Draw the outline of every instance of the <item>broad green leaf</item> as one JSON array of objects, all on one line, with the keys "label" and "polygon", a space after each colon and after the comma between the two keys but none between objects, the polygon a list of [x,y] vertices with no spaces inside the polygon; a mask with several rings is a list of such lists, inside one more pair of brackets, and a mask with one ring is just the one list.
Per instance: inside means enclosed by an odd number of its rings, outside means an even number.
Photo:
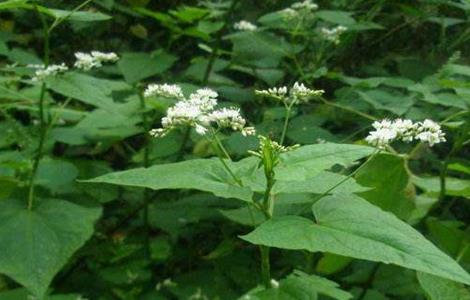
[{"label": "broad green leaf", "polygon": [[280,180],[301,180],[305,178],[310,178],[324,170],[328,169],[336,165],[349,166],[354,162],[371,154],[376,150],[372,147],[348,144],[341,144],[326,143],[322,144],[307,145],[281,155],[281,161],[276,169],[276,178]]},{"label": "broad green leaf", "polygon": [[470,291],[466,287],[461,284],[445,279],[428,274],[419,272],[417,274],[418,281],[425,292],[429,300],[470,300]]},{"label": "broad green leaf", "polygon": [[414,207],[413,203],[414,193],[413,187],[410,183],[410,179],[405,166],[405,160],[401,157],[388,154],[381,154],[376,156],[365,165],[357,174],[355,178],[358,183],[372,189],[360,194],[364,198],[375,205],[385,210],[393,213],[402,219],[408,219]]},{"label": "broad green leaf", "polygon": [[37,175],[36,184],[47,188],[53,192],[58,192],[62,188],[67,185],[72,184],[78,175],[78,171],[76,167],[71,163],[66,161],[58,160],[47,159],[43,159],[40,163],[37,171]]},{"label": "broad green leaf", "polygon": [[79,73],[74,72],[70,72],[60,76],[52,77],[47,80],[48,87],[54,91],[67,97],[79,100],[85,103],[98,107],[105,108],[109,107],[113,100],[111,95],[113,91],[121,91],[131,88],[123,82],[115,81],[106,79],[102,79]]},{"label": "broad green leaf", "polygon": [[141,80],[154,75],[159,74],[165,71],[171,67],[178,58],[174,56],[165,52],[160,51],[153,55],[148,53],[123,53],[118,63],[119,68],[123,74],[127,82],[131,83],[135,83],[141,81]]},{"label": "broad green leaf", "polygon": [[329,253],[325,253],[322,257],[318,262],[316,266],[316,271],[321,274],[328,275],[333,274],[342,270],[350,264],[353,258],[333,254]]},{"label": "broad green leaf", "polygon": [[48,14],[57,19],[66,18],[67,18],[67,21],[93,22],[96,21],[103,21],[111,19],[111,16],[98,12],[80,11],[76,11],[76,12],[64,10],[47,8],[47,14]]},{"label": "broad green leaf", "polygon": [[[347,300],[352,298],[351,294],[340,289],[337,283],[316,275],[310,275],[300,271],[296,270],[285,279],[280,280],[279,286],[257,292],[248,293],[249,299],[258,300],[316,300],[318,294],[327,296],[332,299],[343,300]],[[247,299],[246,296],[239,299]]]},{"label": "broad green leaf", "polygon": [[[0,293],[0,300],[28,300],[37,299],[29,293],[26,289],[14,289],[16,290],[12,290],[1,292]],[[46,296],[43,300],[76,300],[83,299],[80,295],[76,294],[70,294],[66,295],[50,295]]]},{"label": "broad green leaf", "polygon": [[383,211],[365,200],[355,196],[351,195],[347,198],[336,196],[325,197],[313,205],[313,211],[316,221],[297,216],[290,216],[275,218],[264,223],[252,232],[242,238],[254,244],[293,250],[306,250],[314,252],[328,252],[360,259],[389,263],[439,276],[460,282],[470,284],[470,275],[453,260],[441,251],[414,229],[391,214]]},{"label": "broad green leaf", "polygon": [[248,65],[263,68],[272,68],[278,66],[282,58],[291,55],[293,51],[292,46],[282,39],[266,32],[238,32],[240,33],[233,34],[228,37],[234,45],[233,48],[233,53],[234,59],[244,65]]},{"label": "broad green leaf", "polygon": [[433,218],[426,218],[426,224],[431,237],[439,246],[453,257],[457,258],[464,263],[470,262],[470,237],[468,229],[463,231],[463,223],[456,221],[443,221]]},{"label": "broad green leaf", "polygon": [[321,10],[315,13],[315,15],[321,19],[335,24],[338,24],[346,26],[355,24],[356,22],[351,16],[351,12],[340,11],[328,10]]},{"label": "broad green leaf", "polygon": [[[459,196],[464,197],[470,199],[470,180],[461,179],[452,177],[448,176],[450,177],[446,177],[446,195],[455,196]],[[439,177],[421,177],[413,176],[412,180],[418,187],[422,189],[427,193],[434,196],[439,195],[440,191],[440,181]]]},{"label": "broad green leaf", "polygon": [[414,102],[412,98],[406,95],[399,93],[391,93],[384,90],[374,89],[375,90],[364,91],[366,92],[357,91],[357,93],[361,99],[370,104],[376,109],[389,111],[399,116],[404,114],[412,106]]},{"label": "broad green leaf", "polygon": [[[108,183],[127,186],[144,187],[156,190],[167,189],[192,189],[209,192],[221,197],[228,198],[235,198],[247,201],[251,201],[252,191],[245,187],[240,187],[226,171],[220,161],[216,159],[196,159],[181,162],[157,165],[147,168],[140,168],[126,171],[111,173],[84,182]],[[237,169],[242,166],[241,164],[230,164]]]},{"label": "broad green leaf", "polygon": [[25,287],[40,299],[45,293],[53,278],[67,262],[72,255],[77,250],[89,239],[93,232],[94,222],[100,217],[100,209],[82,207],[65,201],[54,199],[36,199],[34,210],[26,210],[26,200],[15,200],[9,199],[0,201],[0,272],[10,277]]},{"label": "broad green leaf", "polygon": [[219,217],[218,209],[232,207],[231,201],[222,201],[218,198],[212,195],[204,193],[200,193],[169,202],[156,202],[151,205],[149,211],[149,221],[152,226],[163,230],[173,235],[177,235],[179,230],[184,227],[205,220]]},{"label": "broad green leaf", "polygon": [[287,193],[306,193],[321,194],[326,192],[348,194],[353,193],[364,192],[370,189],[356,183],[353,179],[346,176],[331,172],[323,171],[313,177],[298,181],[296,180],[280,180],[276,182],[273,191],[274,194]]},{"label": "broad green leaf", "polygon": [[24,8],[28,1],[30,0],[8,0],[1,3],[0,4],[0,10],[8,9],[23,8]]},{"label": "broad green leaf", "polygon": [[11,0],[0,3],[0,10],[6,9],[10,9],[21,8],[31,10],[37,10],[41,13],[47,15],[56,19],[60,19],[65,18],[69,21],[94,22],[92,21],[102,21],[111,19],[111,16],[99,12],[77,11],[69,11],[65,10],[48,8],[43,6],[37,5],[29,4],[30,0]]},{"label": "broad green leaf", "polygon": [[291,120],[287,132],[287,137],[296,143],[305,144],[312,144],[317,143],[320,141],[327,141],[332,142],[336,140],[336,137],[332,133],[325,129],[321,127],[322,123],[324,122],[324,118],[312,115],[304,115]]}]

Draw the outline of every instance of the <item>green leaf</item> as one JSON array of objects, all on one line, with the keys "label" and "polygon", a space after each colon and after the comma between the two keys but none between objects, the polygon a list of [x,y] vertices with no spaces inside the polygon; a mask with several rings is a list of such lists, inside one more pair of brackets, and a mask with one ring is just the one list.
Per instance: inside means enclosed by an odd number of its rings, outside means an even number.
[{"label": "green leaf", "polygon": [[381,154],[376,156],[365,165],[356,175],[356,181],[361,185],[372,188],[372,190],[359,194],[364,198],[375,205],[385,210],[393,213],[402,219],[408,219],[411,212],[414,207],[413,203],[414,191],[413,187],[410,183],[410,179],[405,166],[405,160],[401,157],[388,154]]},{"label": "green leaf", "polygon": [[249,234],[241,238],[255,244],[285,249],[327,252],[360,259],[389,263],[439,276],[460,282],[470,284],[470,275],[453,260],[441,251],[414,229],[391,214],[383,211],[365,200],[351,195],[347,198],[336,196],[325,197],[313,205],[313,211],[316,222],[303,217],[291,216],[276,218],[266,222]]},{"label": "green leaf", "polygon": [[321,19],[332,23],[346,26],[355,24],[356,22],[351,16],[351,12],[340,11],[328,10],[321,10],[315,13],[315,15]]},{"label": "green leaf", "polygon": [[38,166],[36,184],[43,186],[49,189],[53,192],[56,192],[66,185],[73,183],[76,178],[78,174],[77,168],[71,163],[66,161],[58,160],[47,159],[43,159]]},{"label": "green leaf", "polygon": [[70,72],[60,76],[52,77],[47,80],[48,87],[54,91],[67,97],[73,98],[94,106],[105,108],[112,104],[113,100],[111,95],[113,91],[119,91],[128,89],[131,87],[123,82],[122,82],[98,78],[83,74],[74,72]]},{"label": "green leaf", "polygon": [[23,8],[24,8],[28,1],[30,0],[9,0],[5,1],[4,0],[1,4],[0,2],[0,10],[8,9]]},{"label": "green leaf", "polygon": [[376,109],[389,111],[399,116],[404,114],[412,106],[414,102],[412,98],[408,96],[404,95],[400,93],[391,93],[383,90],[376,89],[363,92],[357,91],[357,93],[361,98],[364,101],[370,104]]},{"label": "green leaf", "polygon": [[310,178],[324,170],[328,169],[336,165],[347,166],[351,165],[355,161],[371,154],[376,150],[372,147],[348,144],[341,144],[325,143],[323,144],[307,145],[281,155],[280,162],[276,169],[276,178],[280,180],[300,180]]},{"label": "green leaf", "polygon": [[178,58],[161,50],[154,55],[147,53],[123,53],[118,63],[119,68],[123,74],[127,82],[131,83],[135,83],[153,75],[160,74],[169,69],[174,63]]},{"label": "green leaf", "polygon": [[[317,300],[317,294],[325,295],[333,299],[342,300],[347,300],[352,298],[351,294],[340,289],[337,283],[316,275],[310,275],[300,271],[296,270],[292,274],[279,282],[279,287],[275,287],[265,290],[248,294],[249,299],[258,300]],[[247,299],[247,296],[240,298],[243,299]]]},{"label": "green leaf", "polygon": [[421,286],[427,295],[428,300],[470,300],[470,291],[465,287],[461,284],[445,279],[428,274],[419,272],[418,271],[417,276],[418,280]]},{"label": "green leaf", "polygon": [[53,278],[73,254],[78,249],[89,239],[93,232],[93,225],[100,215],[100,209],[82,207],[65,201],[54,199],[37,199],[33,210],[27,210],[25,201],[7,199],[0,202],[0,272],[10,277],[28,289],[36,296],[40,298],[44,295]]},{"label": "green leaf", "polygon": [[233,53],[234,59],[242,64],[264,68],[273,68],[278,66],[282,58],[291,55],[293,52],[292,46],[278,36],[275,36],[266,32],[240,32],[230,35],[228,38],[233,42]]},{"label": "green leaf", "polygon": [[[35,297],[31,296],[31,294],[25,289],[15,289],[13,290],[6,291],[4,292],[0,292],[0,300],[27,300],[36,299]],[[46,296],[43,300],[76,300],[83,299],[80,295],[76,294],[70,294],[66,295],[50,295]]]},{"label": "green leaf", "polygon": [[[216,159],[196,159],[181,162],[157,165],[147,168],[140,168],[126,171],[111,173],[84,182],[91,182],[115,184],[127,186],[144,187],[156,190],[167,189],[193,189],[212,193],[219,197],[240,199],[246,201],[251,201],[252,191],[245,187],[240,187],[231,177],[223,167],[220,161]],[[240,163],[231,163],[230,165],[236,169],[243,167],[244,162]],[[249,164],[251,162],[244,160]]]},{"label": "green leaf", "polygon": [[[459,196],[464,197],[470,199],[470,180],[461,179],[452,177],[446,177],[446,195],[453,196]],[[436,196],[440,194],[440,181],[439,177],[423,177],[413,176],[412,180],[418,187],[422,189],[428,194]]]},{"label": "green leaf", "polygon": [[47,8],[47,9],[46,13],[57,19],[67,18],[67,21],[93,22],[96,21],[103,21],[111,19],[111,16],[99,12],[77,11],[74,12],[70,11],[57,9],[53,9]]}]

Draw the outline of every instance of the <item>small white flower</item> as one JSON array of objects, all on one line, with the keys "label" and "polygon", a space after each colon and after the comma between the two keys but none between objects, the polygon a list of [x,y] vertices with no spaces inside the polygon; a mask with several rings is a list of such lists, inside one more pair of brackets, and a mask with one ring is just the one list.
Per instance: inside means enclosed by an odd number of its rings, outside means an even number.
[{"label": "small white flower", "polygon": [[369,136],[366,137],[366,141],[370,144],[379,148],[382,149],[387,145],[391,143],[397,136],[397,132],[393,129],[389,128],[383,128],[375,130],[369,133]]},{"label": "small white flower", "polygon": [[286,86],[276,88],[276,87],[265,90],[255,90],[255,94],[259,95],[266,96],[279,100],[285,103],[300,102],[304,102],[308,101],[312,97],[321,96],[324,92],[324,90],[316,90],[308,88],[302,83],[295,82],[293,86],[289,89],[289,94]]},{"label": "small white flower", "polygon": [[28,65],[31,67],[36,69],[35,74],[32,78],[32,81],[44,81],[46,78],[55,76],[60,73],[62,73],[68,70],[68,67],[63,63],[59,65],[49,65],[46,69],[44,65]]},{"label": "small white flower", "polygon": [[290,91],[291,96],[300,100],[305,100],[309,98],[309,97],[320,96],[324,93],[324,90],[315,90],[307,88],[303,83],[301,83],[295,82],[293,86]]},{"label": "small white flower", "polygon": [[246,123],[246,121],[240,114],[239,109],[231,108],[221,108],[223,109],[213,111],[208,115],[211,122],[216,122],[219,127],[224,128],[231,128],[234,130],[243,130]]},{"label": "small white flower", "polygon": [[287,93],[287,87],[283,86],[284,87],[276,87],[270,88],[266,90],[255,90],[255,93],[259,95],[269,96],[271,97],[280,98],[284,97]]},{"label": "small white flower", "polygon": [[114,52],[106,53],[97,51],[93,51],[90,53],[76,52],[75,54],[76,60],[74,64],[75,67],[86,71],[96,68],[101,67],[103,63],[115,62],[120,58]]},{"label": "small white flower", "polygon": [[161,282],[158,282],[155,288],[158,292],[159,291],[164,287],[172,287],[176,286],[176,283],[171,280],[173,279],[169,278],[167,278]]},{"label": "small white flower", "polygon": [[144,92],[144,97],[158,96],[170,98],[175,98],[180,99],[184,98],[184,96],[181,87],[177,85],[171,84],[151,84],[149,85],[148,85]]},{"label": "small white flower", "polygon": [[318,5],[314,3],[310,0],[306,0],[302,2],[297,2],[291,5],[291,8],[295,10],[306,10],[310,11],[319,9],[318,8]]},{"label": "small white flower", "polygon": [[348,29],[345,27],[340,25],[331,29],[325,28],[325,27],[320,29],[320,31],[323,37],[327,40],[334,43],[335,44],[339,44],[340,42],[340,36]]},{"label": "small white flower", "polygon": [[280,285],[278,281],[274,279],[271,279],[270,283],[272,288],[276,288],[275,289],[279,288]]},{"label": "small white flower", "polygon": [[234,24],[234,28],[237,30],[242,31],[253,31],[257,30],[258,27],[252,23],[248,21],[244,20],[242,20]]},{"label": "small white flower", "polygon": [[106,53],[98,51],[92,51],[91,54],[92,57],[101,62],[115,62],[119,60],[119,58],[117,54],[113,52]]},{"label": "small white flower", "polygon": [[200,135],[205,135],[207,133],[208,129],[205,127],[199,124],[196,124],[195,127],[195,131]]},{"label": "small white flower", "polygon": [[290,8],[286,8],[278,12],[285,18],[286,20],[292,19],[298,16],[298,11],[294,9]]},{"label": "small white flower", "polygon": [[396,130],[398,137],[399,135],[403,142],[409,142],[413,141],[416,128],[417,125],[415,124],[410,120],[408,120],[396,119],[393,124],[395,130]]},{"label": "small white flower", "polygon": [[256,134],[256,131],[254,127],[244,127],[241,132],[243,136],[252,136]]},{"label": "small white flower", "polygon": [[446,141],[445,136],[445,134],[441,129],[440,125],[433,121],[428,119],[427,119],[422,122],[418,123],[417,128],[417,134],[415,138],[420,141],[423,142],[427,142],[431,147],[436,144],[439,143],[444,142]]},{"label": "small white flower", "polygon": [[205,135],[212,126],[216,124],[218,128],[230,128],[237,131],[241,131],[243,135],[254,134],[254,129],[250,128],[245,128],[246,121],[240,114],[239,109],[230,108],[214,109],[217,104],[217,92],[208,88],[198,89],[187,98],[185,98],[179,86],[163,84],[164,85],[149,85],[143,94],[147,97],[153,95],[157,95],[178,98],[179,100],[175,105],[169,108],[165,117],[161,119],[162,128],[158,129],[152,129],[149,134],[156,137],[160,137],[164,136],[170,131],[180,126],[189,126],[194,128],[199,135]]},{"label": "small white flower", "polygon": [[211,110],[217,105],[217,101],[218,93],[208,88],[202,88],[204,89],[199,89],[194,93],[192,93],[189,97],[189,102],[193,105],[198,107],[203,111],[207,111]]},{"label": "small white flower", "polygon": [[440,125],[428,119],[422,122],[414,123],[410,120],[397,119],[393,121],[386,120],[376,121],[372,124],[375,130],[369,133],[365,140],[370,144],[382,149],[393,141],[398,140],[405,142],[412,142],[413,140],[417,140],[428,143],[431,146],[438,143],[446,141],[445,136],[441,129]]},{"label": "small white flower", "polygon": [[95,60],[91,54],[80,52],[76,52],[75,54],[76,60],[74,64],[74,67],[87,71],[92,69],[93,68],[97,67],[101,67],[101,63],[98,62],[100,61]]}]

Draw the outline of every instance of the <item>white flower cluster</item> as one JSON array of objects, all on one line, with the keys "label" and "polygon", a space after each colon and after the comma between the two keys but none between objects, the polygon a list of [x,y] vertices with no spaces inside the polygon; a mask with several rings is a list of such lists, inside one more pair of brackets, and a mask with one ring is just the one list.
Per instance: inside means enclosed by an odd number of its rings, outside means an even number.
[{"label": "white flower cluster", "polygon": [[185,97],[180,86],[172,84],[151,84],[149,85],[148,85],[144,92],[144,97],[158,96],[170,98],[181,98]]},{"label": "white flower cluster", "polygon": [[316,10],[318,9],[318,5],[314,3],[310,0],[306,0],[302,2],[297,2],[291,5],[291,8],[295,10],[306,10],[311,11]]},{"label": "white flower cluster", "polygon": [[104,63],[111,62],[115,62],[120,59],[114,52],[106,53],[101,52],[97,51],[93,51],[90,53],[76,52],[75,54],[76,60],[74,64],[75,67],[86,71],[90,70],[94,68],[101,67]]},{"label": "white flower cluster", "polygon": [[293,3],[291,6],[280,11],[280,12],[286,19],[290,19],[298,17],[300,15],[305,15],[310,13],[313,11],[318,9],[318,5],[314,3],[310,0],[305,0],[305,1]]},{"label": "white flower cluster", "polygon": [[323,27],[320,31],[323,37],[327,40],[334,43],[335,44],[339,44],[340,42],[340,36],[348,29],[345,27],[340,25],[330,29]]},{"label": "white flower cluster", "polygon": [[[95,67],[101,67],[103,63],[108,62],[115,62],[120,58],[114,53],[105,53],[97,51],[92,51],[90,54],[86,53],[78,52],[74,54],[76,58],[76,62],[74,63],[74,67],[85,70],[89,70]],[[30,79],[35,82],[42,81],[49,77],[55,76],[60,73],[66,72],[69,68],[64,63],[59,64],[55,64],[47,66],[36,64],[30,64],[26,67],[36,69],[35,75]]]},{"label": "white flower cluster", "polygon": [[316,97],[321,96],[324,92],[324,90],[316,90],[308,88],[302,83],[295,82],[293,86],[288,91],[287,87],[283,86],[284,87],[278,87],[270,88],[266,90],[257,90],[254,92],[258,95],[267,96],[281,101],[286,103],[301,102],[306,102],[312,97]]},{"label": "white flower cluster", "polygon": [[252,23],[248,21],[244,20],[242,20],[234,24],[234,29],[241,31],[253,31],[257,30],[258,27]]},{"label": "white flower cluster", "polygon": [[398,140],[405,142],[412,142],[413,140],[417,140],[428,143],[431,146],[438,143],[446,141],[444,132],[442,132],[440,125],[431,120],[427,119],[422,122],[414,123],[410,120],[397,119],[393,121],[387,120],[375,121],[372,125],[375,130],[370,132],[365,140],[370,144],[382,149],[393,141]]},{"label": "white flower cluster", "polygon": [[[198,134],[205,135],[210,128],[215,125],[219,128],[231,128],[232,130],[239,131],[244,135],[254,135],[255,131],[253,127],[245,127],[246,121],[241,115],[239,109],[233,108],[228,108],[216,109],[218,93],[208,88],[199,89],[187,98],[185,98],[179,86],[169,85],[157,85],[160,87],[150,89],[162,92],[155,94],[164,95],[170,95],[180,100],[176,104],[167,110],[167,115],[161,119],[162,128],[154,129],[150,131],[151,136],[160,137],[164,136],[170,131],[180,126],[192,126]],[[154,93],[147,93],[153,96]]]},{"label": "white flower cluster", "polygon": [[68,67],[63,63],[59,65],[50,65],[46,67],[43,65],[27,65],[27,67],[36,69],[34,76],[32,77],[32,81],[36,82],[40,81],[44,81],[46,78],[55,76],[60,73],[64,72],[68,70]]}]

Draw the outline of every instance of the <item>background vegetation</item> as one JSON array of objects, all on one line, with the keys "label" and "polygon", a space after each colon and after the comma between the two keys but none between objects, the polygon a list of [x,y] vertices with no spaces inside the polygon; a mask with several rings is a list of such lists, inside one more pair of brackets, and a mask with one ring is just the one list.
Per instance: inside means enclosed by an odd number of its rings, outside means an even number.
[{"label": "background vegetation", "polygon": [[[0,3],[0,275],[0,299],[240,299],[414,299],[449,300],[470,299],[470,294],[462,283],[470,284],[469,275],[455,265],[470,271],[470,167],[469,163],[470,101],[470,4],[469,0],[371,1],[318,1],[316,9],[298,8],[289,0],[250,1],[246,0],[168,1],[130,0],[48,1],[9,0]],[[325,242],[325,249],[305,242],[297,251],[290,250],[306,236],[298,231],[285,232],[283,224],[274,224],[269,240],[261,229],[247,236],[253,229],[241,196],[233,196],[225,187],[214,188],[210,176],[223,172],[205,159],[220,154],[221,149],[189,128],[174,131],[162,138],[149,137],[148,130],[160,127],[160,120],[175,100],[161,97],[142,98],[148,83],[177,83],[188,94],[204,86],[219,92],[219,106],[236,106],[258,133],[279,141],[283,129],[287,107],[254,94],[257,90],[303,82],[309,87],[326,90],[323,96],[290,108],[284,145],[316,145],[306,149],[297,169],[278,171],[288,179],[297,178],[305,165],[314,168],[317,176],[301,187],[284,182],[284,193],[280,187],[274,216],[311,216],[312,203],[317,223],[328,222],[328,208],[317,203],[337,180],[350,173],[350,179],[337,194],[347,194],[351,202],[330,196],[344,218],[355,216],[355,221],[344,226],[367,234],[385,236],[384,249],[369,242],[364,249],[350,250],[361,242],[351,238]],[[395,153],[379,153],[357,170],[358,162],[373,153],[364,140],[374,120],[399,117],[419,121],[430,119],[440,123],[448,141],[431,147],[422,143],[394,145]],[[31,81],[34,71],[29,64],[74,64],[74,53],[94,50],[118,53],[120,61],[87,72],[73,71],[47,79],[44,83]],[[258,150],[258,138],[224,130],[217,135],[235,162],[248,156],[247,150]],[[270,246],[270,286],[263,286],[258,245]],[[148,173],[126,173],[84,183],[103,174],[155,165],[161,166]],[[245,19],[258,27],[254,30],[237,30],[233,24]],[[421,247],[422,238],[411,226],[424,235],[441,251]],[[185,164],[183,170],[166,164],[205,158],[201,163]],[[337,36],[325,35],[324,28],[331,29],[343,26],[346,30]],[[248,181],[255,182],[265,175],[254,172]],[[360,154],[340,154],[351,149],[362,149]],[[387,244],[398,251],[387,257]],[[262,216],[255,216],[255,225],[263,222]]]}]

